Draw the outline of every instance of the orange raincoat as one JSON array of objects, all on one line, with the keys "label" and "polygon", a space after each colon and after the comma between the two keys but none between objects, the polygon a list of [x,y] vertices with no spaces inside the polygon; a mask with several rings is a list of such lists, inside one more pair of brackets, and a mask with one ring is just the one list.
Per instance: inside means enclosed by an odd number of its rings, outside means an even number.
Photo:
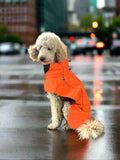
[{"label": "orange raincoat", "polygon": [[[71,128],[76,129],[82,125],[83,123],[89,119],[90,115],[91,108],[89,100],[87,94],[83,85],[81,81],[71,72],[69,68],[69,64],[68,60],[64,60],[66,61],[62,62],[50,64],[49,70],[47,71],[45,75],[44,86],[45,91],[48,92],[54,93],[60,96],[64,97],[65,100],[74,100],[69,102],[71,102],[71,103],[70,109],[68,115],[68,123]],[[73,101],[76,103],[72,103]]]}]

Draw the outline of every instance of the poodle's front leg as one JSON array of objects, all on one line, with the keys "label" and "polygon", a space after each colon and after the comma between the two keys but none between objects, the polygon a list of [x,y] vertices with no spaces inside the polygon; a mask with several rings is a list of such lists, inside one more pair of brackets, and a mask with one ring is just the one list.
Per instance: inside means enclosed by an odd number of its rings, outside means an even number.
[{"label": "poodle's front leg", "polygon": [[63,102],[62,97],[59,96],[53,93],[48,93],[48,97],[50,98],[51,105],[51,109],[52,123],[48,125],[48,129],[57,129],[61,124],[63,116],[62,117],[62,112]]}]

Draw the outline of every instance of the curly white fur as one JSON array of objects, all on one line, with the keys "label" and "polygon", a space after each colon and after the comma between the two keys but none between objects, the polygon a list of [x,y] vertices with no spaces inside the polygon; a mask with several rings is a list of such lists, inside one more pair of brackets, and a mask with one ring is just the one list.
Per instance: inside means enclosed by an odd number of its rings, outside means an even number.
[{"label": "curly white fur", "polygon": [[[30,46],[28,49],[29,54],[31,59],[34,61],[36,61],[45,65],[57,62],[63,62],[67,57],[67,49],[65,45],[63,43],[58,36],[53,33],[49,32],[45,32],[39,36],[38,37],[35,44]],[[51,109],[52,123],[48,125],[48,129],[56,129],[59,127],[60,127],[63,117],[66,119],[66,123],[63,125],[63,129],[68,130],[66,129],[71,129],[67,123],[67,118],[70,106],[70,102],[69,101],[65,102],[63,101],[63,97],[61,97],[53,93],[48,93],[48,96],[50,100],[51,104]],[[80,137],[84,139],[94,138],[95,139],[102,135],[104,131],[104,127],[102,123],[100,121],[93,119],[95,118],[90,118],[89,120],[78,128],[77,131]]]},{"label": "curly white fur", "polygon": [[92,117],[89,119],[82,125],[77,129],[77,131],[79,134],[80,138],[85,139],[90,139],[91,138],[96,139],[103,134],[104,130],[104,126],[103,125],[100,121],[96,120]]},{"label": "curly white fur", "polygon": [[[28,49],[29,54],[31,59],[34,61],[40,62],[41,63],[45,65],[47,64],[51,64],[51,63],[64,61],[67,57],[67,49],[65,45],[63,43],[58,36],[53,33],[47,32],[48,33],[44,33],[39,36],[38,37],[35,44],[30,46]],[[43,61],[40,60],[41,56],[42,57],[46,59]]]}]

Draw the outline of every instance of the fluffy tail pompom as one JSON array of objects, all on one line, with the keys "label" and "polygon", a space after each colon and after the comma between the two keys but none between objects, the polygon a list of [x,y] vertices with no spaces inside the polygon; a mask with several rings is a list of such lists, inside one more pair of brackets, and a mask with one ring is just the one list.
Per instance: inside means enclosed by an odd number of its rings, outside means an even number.
[{"label": "fluffy tail pompom", "polygon": [[79,133],[80,138],[84,139],[88,139],[93,138],[91,139],[96,139],[101,136],[104,132],[104,127],[102,123],[98,120],[95,120],[95,119],[91,117],[90,119],[89,119],[82,125],[77,129],[78,135]]}]

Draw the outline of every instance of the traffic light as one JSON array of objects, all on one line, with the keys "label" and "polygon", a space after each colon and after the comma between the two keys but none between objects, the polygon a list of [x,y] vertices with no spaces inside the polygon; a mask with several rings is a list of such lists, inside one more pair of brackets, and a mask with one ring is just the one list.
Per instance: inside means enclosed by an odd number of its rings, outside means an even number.
[{"label": "traffic light", "polygon": [[93,21],[92,23],[92,27],[93,29],[97,29],[99,25],[97,21]]}]

